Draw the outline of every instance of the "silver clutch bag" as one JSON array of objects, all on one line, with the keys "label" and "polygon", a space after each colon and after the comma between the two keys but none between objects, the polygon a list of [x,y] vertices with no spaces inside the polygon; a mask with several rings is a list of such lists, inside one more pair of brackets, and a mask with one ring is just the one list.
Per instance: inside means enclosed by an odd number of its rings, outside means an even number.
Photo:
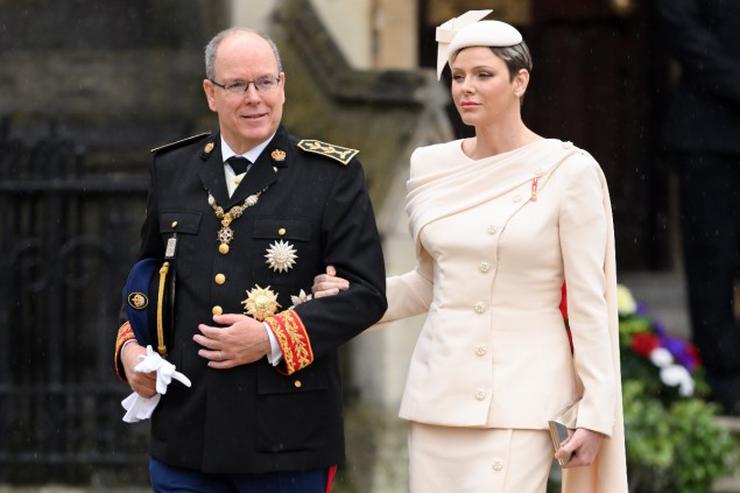
[{"label": "silver clutch bag", "polygon": [[[575,430],[579,404],[580,400],[571,403],[554,418],[548,421],[550,436],[555,452],[571,437]],[[561,467],[567,465],[571,457],[569,456],[557,459]]]}]

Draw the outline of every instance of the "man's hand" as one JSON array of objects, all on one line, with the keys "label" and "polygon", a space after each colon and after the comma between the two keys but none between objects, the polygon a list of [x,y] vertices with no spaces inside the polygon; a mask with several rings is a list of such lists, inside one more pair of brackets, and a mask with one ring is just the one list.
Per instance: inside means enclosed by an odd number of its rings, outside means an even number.
[{"label": "man's hand", "polygon": [[208,367],[219,369],[226,369],[254,362],[267,355],[270,350],[269,338],[262,323],[248,316],[239,314],[225,314],[212,317],[214,322],[224,327],[216,327],[203,324],[199,324],[198,329],[202,332],[193,336],[194,341],[205,348],[198,351],[199,356],[209,360]]},{"label": "man's hand", "polygon": [[566,468],[591,465],[598,453],[603,439],[603,435],[597,432],[588,429],[578,428],[570,438],[560,448],[555,455],[556,459],[567,456],[569,452],[573,452],[570,461],[564,466]]},{"label": "man's hand", "polygon": [[121,351],[120,356],[125,373],[126,379],[133,391],[145,398],[150,398],[156,395],[156,372],[144,373],[137,372],[133,369],[141,360],[140,355],[145,357],[147,353],[146,349],[134,341],[126,344]]},{"label": "man's hand", "polygon": [[331,264],[326,269],[326,274],[320,274],[315,276],[312,291],[315,299],[327,296],[332,296],[338,294],[342,290],[347,290],[350,284],[346,279],[336,276],[336,270]]}]

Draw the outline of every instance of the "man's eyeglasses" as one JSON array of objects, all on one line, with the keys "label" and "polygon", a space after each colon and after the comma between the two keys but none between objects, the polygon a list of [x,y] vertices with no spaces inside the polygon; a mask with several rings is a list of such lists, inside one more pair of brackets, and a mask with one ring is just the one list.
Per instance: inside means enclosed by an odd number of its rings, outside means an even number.
[{"label": "man's eyeglasses", "polygon": [[275,89],[277,87],[280,80],[280,76],[267,75],[254,80],[245,81],[241,80],[237,80],[223,84],[211,79],[209,79],[211,83],[225,90],[228,94],[236,96],[241,95],[248,91],[250,84],[254,84],[255,89],[259,92],[268,92]]}]

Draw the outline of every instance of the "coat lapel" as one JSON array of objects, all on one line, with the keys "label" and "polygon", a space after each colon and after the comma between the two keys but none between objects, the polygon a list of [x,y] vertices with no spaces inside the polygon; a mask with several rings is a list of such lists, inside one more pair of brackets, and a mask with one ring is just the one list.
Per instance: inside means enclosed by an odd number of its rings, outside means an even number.
[{"label": "coat lapel", "polygon": [[289,149],[287,139],[287,135],[281,125],[278,129],[274,137],[258,158],[235,191],[231,198],[227,200],[225,209],[242,202],[249,196],[273,185],[279,178],[279,168],[287,166]]},{"label": "coat lapel", "polygon": [[205,142],[200,158],[204,161],[198,173],[204,187],[216,200],[218,204],[224,204],[228,202],[228,194],[225,180],[225,176],[220,143],[220,134],[216,133]]}]

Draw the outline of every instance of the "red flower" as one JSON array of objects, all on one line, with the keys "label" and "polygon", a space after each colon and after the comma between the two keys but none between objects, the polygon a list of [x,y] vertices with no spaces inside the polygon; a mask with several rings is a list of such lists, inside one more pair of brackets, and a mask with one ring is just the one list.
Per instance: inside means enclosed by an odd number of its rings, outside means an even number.
[{"label": "red flower", "polygon": [[686,351],[690,358],[692,363],[696,366],[701,365],[701,361],[700,357],[699,352],[695,345],[690,342],[687,346]]},{"label": "red flower", "polygon": [[643,357],[648,358],[651,352],[656,348],[660,346],[660,341],[658,337],[651,333],[645,332],[641,332],[632,336],[630,343],[632,350],[639,355]]}]

